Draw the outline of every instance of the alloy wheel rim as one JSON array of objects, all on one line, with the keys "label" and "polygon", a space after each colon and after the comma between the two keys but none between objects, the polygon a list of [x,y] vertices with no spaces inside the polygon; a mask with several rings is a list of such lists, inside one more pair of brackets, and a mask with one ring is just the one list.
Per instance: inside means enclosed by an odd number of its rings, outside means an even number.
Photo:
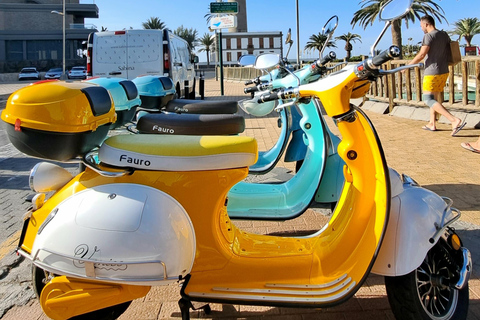
[{"label": "alloy wheel rim", "polygon": [[443,320],[450,319],[455,312],[458,300],[458,291],[448,286],[452,279],[453,275],[449,268],[451,259],[449,254],[443,246],[440,250],[431,250],[427,255],[421,266],[415,271],[418,297],[423,309],[430,318],[436,320]]}]

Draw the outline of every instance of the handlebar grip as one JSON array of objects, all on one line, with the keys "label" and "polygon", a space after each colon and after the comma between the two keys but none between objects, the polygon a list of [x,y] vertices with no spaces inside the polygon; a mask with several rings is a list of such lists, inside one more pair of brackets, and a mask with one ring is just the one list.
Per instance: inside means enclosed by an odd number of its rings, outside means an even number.
[{"label": "handlebar grip", "polygon": [[278,92],[272,92],[270,93],[262,94],[257,101],[258,103],[262,103],[270,101],[278,100],[280,98],[277,93]]},{"label": "handlebar grip", "polygon": [[248,80],[247,81],[246,80],[244,84],[246,85],[250,85],[255,83],[254,82],[253,80]]},{"label": "handlebar grip", "polygon": [[372,62],[373,66],[378,67],[382,65],[384,63],[395,58],[400,56],[400,49],[396,46],[391,45],[390,48],[382,52],[378,55],[372,58]]},{"label": "handlebar grip", "polygon": [[318,67],[322,67],[329,62],[335,59],[336,59],[336,53],[332,51],[331,52],[320,60],[317,60],[317,65]]},{"label": "handlebar grip", "polygon": [[244,88],[244,93],[246,94],[255,92],[259,91],[259,88],[256,86],[252,86],[254,87],[250,87]]}]

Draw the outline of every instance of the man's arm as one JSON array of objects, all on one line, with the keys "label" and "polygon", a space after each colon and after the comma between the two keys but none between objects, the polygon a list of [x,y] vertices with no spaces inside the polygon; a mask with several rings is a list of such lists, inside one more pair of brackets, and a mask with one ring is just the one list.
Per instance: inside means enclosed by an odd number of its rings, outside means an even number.
[{"label": "man's arm", "polygon": [[428,52],[430,48],[431,47],[423,45],[420,50],[417,54],[411,61],[409,64],[415,64],[420,62],[424,59]]}]

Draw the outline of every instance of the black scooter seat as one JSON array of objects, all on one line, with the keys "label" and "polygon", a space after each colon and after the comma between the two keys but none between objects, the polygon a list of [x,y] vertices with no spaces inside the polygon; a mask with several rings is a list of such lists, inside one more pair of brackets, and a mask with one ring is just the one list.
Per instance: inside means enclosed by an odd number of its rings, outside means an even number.
[{"label": "black scooter seat", "polygon": [[142,116],[137,122],[137,129],[139,133],[150,134],[163,134],[186,135],[229,135],[238,134],[244,131],[245,127],[245,121],[242,116],[234,114],[186,114],[164,113],[153,113]]},{"label": "black scooter seat", "polygon": [[212,100],[212,101],[181,99],[175,99],[169,101],[163,109],[168,112],[184,113],[199,114],[232,114],[238,112],[238,105],[236,101],[224,100]]}]

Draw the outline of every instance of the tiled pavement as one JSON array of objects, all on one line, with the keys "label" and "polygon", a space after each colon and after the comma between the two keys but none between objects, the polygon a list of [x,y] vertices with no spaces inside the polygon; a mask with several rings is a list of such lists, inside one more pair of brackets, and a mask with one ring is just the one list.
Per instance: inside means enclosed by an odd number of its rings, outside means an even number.
[{"label": "tiled pavement", "polygon": [[[479,270],[480,249],[475,244],[480,237],[479,227],[480,221],[480,155],[463,150],[460,146],[460,142],[475,140],[480,132],[472,129],[461,131],[457,137],[450,137],[449,125],[439,125],[439,132],[429,132],[421,129],[423,122],[367,112],[378,132],[386,155],[389,166],[408,174],[424,186],[440,194],[452,198],[456,207],[462,211],[463,215],[457,227],[465,244],[472,252],[474,263],[474,271],[470,284],[470,308],[468,319],[480,319],[480,293]],[[278,308],[212,304],[212,314],[206,315],[201,311],[191,312],[192,317],[208,319],[273,319],[280,320],[311,319],[395,319],[390,310],[383,285],[383,278],[372,274],[354,297],[344,304],[336,307],[321,310]],[[179,296],[179,286],[154,287],[145,298],[133,302],[131,306],[120,319],[179,319],[180,315],[177,303]],[[320,227],[328,218],[328,210],[313,209],[308,211],[297,219],[285,222],[242,221],[237,223],[249,231],[265,233],[290,230],[310,230]],[[259,149],[266,149],[274,143],[278,136],[277,118],[273,115],[262,118],[247,118],[245,135],[255,136],[259,143]],[[37,301],[32,300],[25,306],[13,307],[2,319],[22,319],[29,320],[46,318],[42,313]],[[225,99],[244,99],[242,83],[225,82]],[[205,96],[209,99],[220,99],[219,83],[213,80],[207,80]],[[276,170],[277,174],[284,174],[293,169],[293,164],[280,162]],[[332,130],[337,133],[336,129],[329,120]]]}]

